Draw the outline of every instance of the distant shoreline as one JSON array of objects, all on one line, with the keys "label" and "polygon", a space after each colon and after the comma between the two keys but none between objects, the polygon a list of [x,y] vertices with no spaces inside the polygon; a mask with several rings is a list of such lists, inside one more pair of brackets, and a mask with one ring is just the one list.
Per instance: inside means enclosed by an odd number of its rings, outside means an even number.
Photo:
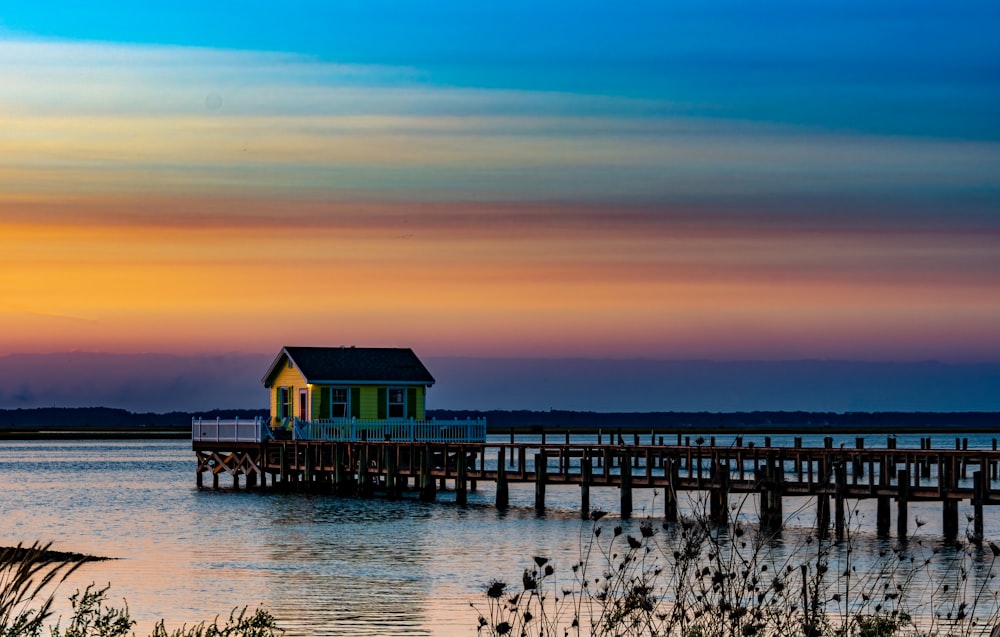
[{"label": "distant shoreline", "polygon": [[[470,418],[486,418],[489,434],[545,434],[555,436],[567,434],[655,434],[662,437],[681,435],[741,435],[920,434],[993,434],[1000,437],[1000,412],[846,412],[759,411],[749,412],[606,412],[503,410],[456,410],[428,409],[427,416],[441,421]],[[135,413],[120,409],[95,407],[91,408],[48,408],[0,410],[0,440],[87,439],[189,439],[191,418],[216,419],[267,417],[269,411],[262,409],[211,410],[203,412]]]},{"label": "distant shoreline", "polygon": [[85,440],[89,439],[102,440],[155,439],[189,439],[191,435],[190,427],[176,428],[117,428],[113,429],[90,427],[63,427],[59,429],[23,427],[5,427],[0,429],[0,440]]}]

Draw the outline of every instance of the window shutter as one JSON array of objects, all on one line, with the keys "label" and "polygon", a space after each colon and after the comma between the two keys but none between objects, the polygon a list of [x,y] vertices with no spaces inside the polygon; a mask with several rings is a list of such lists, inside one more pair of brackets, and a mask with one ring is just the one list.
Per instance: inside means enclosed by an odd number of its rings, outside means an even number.
[{"label": "window shutter", "polygon": [[385,387],[378,387],[378,409],[377,416],[379,420],[383,420],[387,418],[387,391]]},{"label": "window shutter", "polygon": [[332,396],[332,389],[328,387],[321,387],[320,392],[319,419],[330,419],[330,408]]},{"label": "window shutter", "polygon": [[407,404],[406,406],[407,418],[416,419],[417,415],[417,389],[414,387],[408,387],[406,396]]},{"label": "window shutter", "polygon": [[350,413],[352,418],[361,418],[361,393],[359,387],[351,387],[350,392]]}]

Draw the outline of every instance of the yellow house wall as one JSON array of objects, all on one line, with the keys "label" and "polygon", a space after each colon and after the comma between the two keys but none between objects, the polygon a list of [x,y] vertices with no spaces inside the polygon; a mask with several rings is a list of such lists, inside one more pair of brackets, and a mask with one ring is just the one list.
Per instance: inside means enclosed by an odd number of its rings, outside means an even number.
[{"label": "yellow house wall", "polygon": [[278,412],[278,388],[284,386],[290,387],[292,396],[292,411],[295,416],[304,417],[298,413],[299,408],[298,401],[298,390],[307,386],[305,380],[297,368],[287,368],[287,360],[283,360],[281,364],[282,366],[278,374],[274,377],[272,386],[270,390],[270,413],[273,420]]}]

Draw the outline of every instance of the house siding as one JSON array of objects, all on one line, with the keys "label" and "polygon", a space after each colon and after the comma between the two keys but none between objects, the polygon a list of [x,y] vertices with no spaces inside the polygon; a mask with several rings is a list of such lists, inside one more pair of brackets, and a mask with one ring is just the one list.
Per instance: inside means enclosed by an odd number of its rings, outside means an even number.
[{"label": "house siding", "polygon": [[[299,413],[298,396],[298,390],[307,386],[304,378],[297,368],[288,368],[287,363],[283,361],[281,365],[281,370],[274,376],[272,385],[270,391],[270,412],[273,419],[278,412],[278,388],[284,386],[291,388],[292,396],[292,411],[295,416],[302,417]],[[317,400],[314,396],[313,400]]]},{"label": "house siding", "polygon": [[416,394],[417,404],[416,411],[418,420],[426,420],[426,387],[422,386],[417,386],[417,390]]},{"label": "house siding", "polygon": [[378,388],[374,386],[364,386],[360,387],[361,405],[360,418],[366,420],[374,420],[378,419]]}]

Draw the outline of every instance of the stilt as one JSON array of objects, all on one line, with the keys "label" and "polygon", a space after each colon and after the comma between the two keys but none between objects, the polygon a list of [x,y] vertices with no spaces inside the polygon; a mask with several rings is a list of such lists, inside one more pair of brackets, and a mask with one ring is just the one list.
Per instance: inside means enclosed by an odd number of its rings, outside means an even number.
[{"label": "stilt", "polygon": [[730,476],[728,463],[724,463],[720,461],[713,459],[711,472],[712,474],[712,486],[710,492],[710,519],[713,523],[720,524],[728,523],[728,496],[730,488],[729,480]]},{"label": "stilt", "polygon": [[632,514],[632,479],[631,460],[632,452],[629,450],[623,450],[623,456],[620,460],[620,493],[621,519],[630,519]]},{"label": "stilt", "polygon": [[388,498],[395,499],[399,497],[398,486],[397,468],[396,459],[394,451],[394,447],[390,445],[386,445],[384,452],[385,478],[386,494]]},{"label": "stilt", "polygon": [[[856,453],[855,456],[852,469],[853,484],[857,484],[859,478],[864,478],[864,468],[863,455],[860,453]],[[863,450],[865,446],[865,442],[863,437],[856,437],[855,446],[856,450]]]},{"label": "stilt", "polygon": [[312,447],[309,443],[305,443],[304,460],[304,487],[307,492],[312,490],[313,470]]},{"label": "stilt", "polygon": [[973,508],[974,512],[973,521],[973,540],[980,543],[983,539],[984,535],[983,507],[987,492],[986,488],[985,473],[981,470],[973,472]]},{"label": "stilt", "polygon": [[830,511],[830,498],[827,490],[829,482],[830,473],[827,461],[826,456],[822,456],[818,462],[817,476],[820,481],[817,487],[816,503],[817,517],[817,537],[822,538],[826,537],[829,529],[831,516]]},{"label": "stilt", "polygon": [[581,460],[581,518],[585,520],[589,518],[590,510],[590,485],[592,470],[592,461],[590,455],[590,450],[585,448]]},{"label": "stilt", "polygon": [[359,449],[358,488],[358,493],[360,497],[365,498],[371,497],[372,493],[372,476],[369,465],[369,448],[367,444],[362,444]]},{"label": "stilt", "polygon": [[678,513],[676,487],[679,480],[679,471],[678,462],[672,457],[666,459],[665,473],[669,476],[669,483],[665,490],[665,506],[664,513],[665,519],[669,522],[676,522],[678,519]]},{"label": "stilt", "polygon": [[779,532],[783,523],[782,498],[781,492],[782,488],[780,482],[783,478],[783,468],[781,460],[772,452],[767,454],[761,484],[761,525],[773,534]]},{"label": "stilt", "polygon": [[202,489],[203,487],[203,475],[202,471],[198,470],[197,472],[196,470],[196,485],[198,489]]},{"label": "stilt", "polygon": [[835,536],[837,540],[842,540],[844,535],[845,527],[845,508],[844,501],[846,489],[846,463],[840,460],[835,467]]},{"label": "stilt", "polygon": [[547,458],[545,452],[543,451],[535,454],[535,506],[536,514],[540,515],[544,514],[545,508],[545,489],[547,469]]},{"label": "stilt", "polygon": [[217,472],[213,471],[213,490],[218,490],[219,488],[219,475]]},{"label": "stilt", "polygon": [[908,469],[900,469],[897,475],[897,539],[901,542],[906,542],[908,534],[907,526],[908,506],[908,501],[910,486],[910,473]]},{"label": "stilt", "polygon": [[456,490],[456,503],[460,505],[467,505],[467,457],[464,449],[460,448],[458,452],[457,463]]},{"label": "stilt", "polygon": [[941,488],[942,504],[942,529],[945,539],[953,539],[957,537],[959,528],[958,513],[958,501],[954,500],[949,497],[956,485],[955,479],[956,475],[954,463],[954,458],[946,457],[939,457],[939,479]]},{"label": "stilt", "polygon": [[505,466],[505,449],[501,446],[498,450],[497,465],[496,507],[499,511],[508,509],[509,494],[507,478]]},{"label": "stilt", "polygon": [[420,481],[421,485],[420,490],[420,500],[424,501],[433,502],[436,498],[435,482],[432,474],[433,462],[433,454],[429,445],[424,447],[424,452],[421,457],[421,462]]},{"label": "stilt", "polygon": [[[878,537],[888,537],[891,523],[890,518],[891,515],[890,498],[884,495],[877,495],[876,529]],[[888,454],[884,454],[881,459],[879,471],[878,482],[880,489],[887,488],[889,484],[890,470],[890,463]]]},{"label": "stilt", "polygon": [[333,462],[334,466],[333,473],[334,491],[339,494],[343,493],[345,484],[344,467],[345,458],[344,447],[343,443],[335,443],[333,451]]}]

